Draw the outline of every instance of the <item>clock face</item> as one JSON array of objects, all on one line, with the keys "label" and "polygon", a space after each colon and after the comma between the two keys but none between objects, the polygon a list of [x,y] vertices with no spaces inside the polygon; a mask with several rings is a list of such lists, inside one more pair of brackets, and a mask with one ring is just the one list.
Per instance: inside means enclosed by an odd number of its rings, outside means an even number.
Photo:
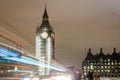
[{"label": "clock face", "polygon": [[42,32],[41,35],[42,38],[44,39],[48,37],[48,33],[46,32]]}]

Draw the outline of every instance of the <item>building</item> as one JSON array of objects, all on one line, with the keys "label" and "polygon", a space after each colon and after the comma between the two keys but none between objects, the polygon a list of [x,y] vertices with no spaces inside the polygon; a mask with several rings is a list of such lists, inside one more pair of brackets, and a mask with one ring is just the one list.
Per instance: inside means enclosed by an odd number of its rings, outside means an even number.
[{"label": "building", "polygon": [[[41,24],[38,28],[37,26],[36,35],[36,56],[39,60],[47,63],[48,65],[48,67],[51,62],[51,60],[55,58],[55,51],[54,53],[55,49],[55,45],[54,47],[55,43],[55,37],[54,39],[55,35],[53,31],[53,29],[50,25],[49,23],[49,19],[46,8],[45,6],[45,10],[43,15],[43,19]],[[49,75],[50,69],[48,69],[44,67],[39,67],[39,71],[40,75]]]},{"label": "building", "polygon": [[99,54],[93,55],[93,52],[92,54],[91,49],[88,50],[87,55],[82,64],[82,69],[84,71],[82,71],[85,78],[90,70],[92,72],[95,73],[96,72],[100,74],[100,77],[120,77],[120,53],[119,55],[116,51],[116,48],[113,49],[113,53],[111,54],[106,54],[106,56],[103,52],[102,48],[100,48],[100,50]]}]

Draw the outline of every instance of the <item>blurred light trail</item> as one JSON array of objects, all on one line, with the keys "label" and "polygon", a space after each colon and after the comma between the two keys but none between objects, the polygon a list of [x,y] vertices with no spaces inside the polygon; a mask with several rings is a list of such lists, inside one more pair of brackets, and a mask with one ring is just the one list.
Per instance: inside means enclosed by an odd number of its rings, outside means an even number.
[{"label": "blurred light trail", "polygon": [[13,57],[4,57],[2,58],[14,61],[21,63],[32,65],[36,66],[40,66],[52,69],[59,71],[66,71],[63,69],[61,69],[51,65],[46,64],[42,62],[40,62],[36,60],[32,59],[32,61],[30,58],[23,56],[21,58]]},{"label": "blurred light trail", "polygon": [[14,51],[8,50],[4,48],[0,48],[0,56],[5,57],[3,56],[14,57],[20,57],[20,54]]},{"label": "blurred light trail", "polygon": [[17,62],[20,63],[32,65],[36,66],[40,66],[52,69],[59,71],[65,71],[65,69],[61,69],[58,67],[51,65],[53,64],[49,65],[46,63],[40,61],[36,59],[25,56],[20,56],[20,54],[14,51],[9,50],[2,48],[0,48],[0,58],[1,56],[3,60],[4,59]]}]

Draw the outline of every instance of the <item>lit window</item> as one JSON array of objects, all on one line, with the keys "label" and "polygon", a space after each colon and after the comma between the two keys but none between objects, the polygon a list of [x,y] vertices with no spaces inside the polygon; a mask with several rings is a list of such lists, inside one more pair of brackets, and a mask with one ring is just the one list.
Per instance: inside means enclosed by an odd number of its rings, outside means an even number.
[{"label": "lit window", "polygon": [[114,68],[113,65],[112,68]]},{"label": "lit window", "polygon": [[114,64],[112,61],[112,66]]},{"label": "lit window", "polygon": [[86,68],[89,69],[89,66]]},{"label": "lit window", "polygon": [[103,72],[103,70],[100,71]]},{"label": "lit window", "polygon": [[91,69],[93,69],[93,65],[91,65]]},{"label": "lit window", "polygon": [[84,69],[86,69],[86,66],[84,66]]},{"label": "lit window", "polygon": [[103,68],[103,66],[100,67]]},{"label": "lit window", "polygon": [[108,62],[110,62],[110,59],[108,59]]}]

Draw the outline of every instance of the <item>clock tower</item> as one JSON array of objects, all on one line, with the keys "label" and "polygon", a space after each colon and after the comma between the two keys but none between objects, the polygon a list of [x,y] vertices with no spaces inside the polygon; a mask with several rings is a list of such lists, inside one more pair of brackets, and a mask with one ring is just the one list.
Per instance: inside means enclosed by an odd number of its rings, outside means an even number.
[{"label": "clock tower", "polygon": [[[49,18],[47,12],[46,7],[45,5],[45,10],[43,15],[43,19],[41,24],[38,28],[37,26],[36,33],[36,57],[40,60],[38,61],[42,61],[46,63],[47,63],[48,67],[50,65],[51,61],[51,60],[55,58],[55,51],[54,53],[55,49],[55,45],[54,47],[55,43],[55,37],[54,39],[55,35],[53,31],[53,29],[49,23]],[[39,66],[38,68],[39,70],[39,74],[42,75],[49,75],[50,69],[43,67]]]}]

